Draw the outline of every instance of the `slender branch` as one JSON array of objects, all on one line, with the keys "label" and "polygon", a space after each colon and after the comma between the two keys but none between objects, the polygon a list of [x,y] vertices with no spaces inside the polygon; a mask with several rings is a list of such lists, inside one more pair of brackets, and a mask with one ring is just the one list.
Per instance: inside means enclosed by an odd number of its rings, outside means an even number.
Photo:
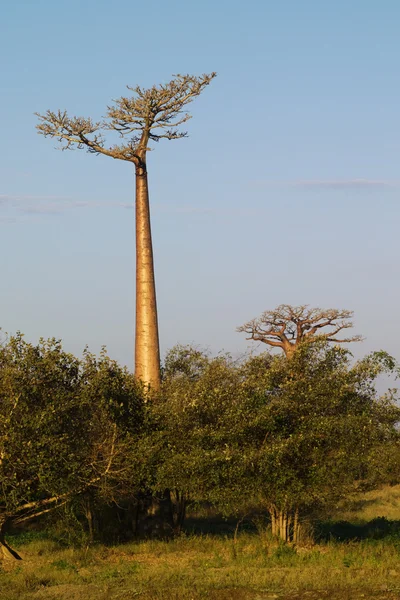
[{"label": "slender branch", "polygon": [[[265,311],[260,317],[242,325],[237,330],[251,336],[245,339],[251,339],[262,342],[274,347],[281,347],[287,356],[292,353],[301,342],[306,339],[310,341],[314,338],[323,338],[330,342],[341,343],[347,343],[361,341],[362,337],[358,335],[352,336],[342,340],[335,337],[341,330],[353,327],[351,319],[353,313],[347,310],[310,308],[306,305],[295,307],[288,305],[281,305],[272,311]],[[327,332],[323,331],[327,327]]]},{"label": "slender branch", "polygon": [[[188,75],[176,75],[169,83],[145,89],[139,87],[127,88],[134,92],[132,98],[122,97],[114,101],[113,105],[107,107],[106,117],[103,121],[93,122],[90,118],[80,117],[69,117],[66,111],[59,110],[55,112],[48,110],[44,115],[35,113],[39,119],[38,132],[46,137],[56,138],[60,143],[62,149],[84,148],[90,153],[103,155],[137,164],[144,160],[149,140],[157,142],[161,139],[180,139],[187,136],[187,132],[177,129],[192,117],[185,107],[195,99],[217,74],[212,73],[196,77]],[[132,136],[129,142],[118,145],[105,145],[104,131],[116,131],[121,137]],[[157,133],[152,130],[163,131],[163,133]]]},{"label": "slender branch", "polygon": [[57,504],[38,512],[34,512],[30,514],[24,516],[13,518],[12,517],[12,521],[14,525],[18,525],[48,513],[64,505],[68,502],[69,497],[68,499],[63,501],[63,502]]}]

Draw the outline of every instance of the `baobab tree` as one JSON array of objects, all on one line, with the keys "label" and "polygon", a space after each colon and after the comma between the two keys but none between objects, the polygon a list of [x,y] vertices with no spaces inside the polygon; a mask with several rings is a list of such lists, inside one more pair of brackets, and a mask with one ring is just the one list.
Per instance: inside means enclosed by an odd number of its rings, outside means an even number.
[{"label": "baobab tree", "polygon": [[250,336],[245,339],[259,341],[271,346],[280,348],[289,359],[298,346],[305,341],[310,341],[316,338],[337,344],[361,341],[363,336],[358,335],[341,338],[335,337],[342,331],[353,327],[352,318],[354,312],[347,310],[311,308],[307,305],[295,306],[283,304],[272,310],[266,311],[258,318],[252,320],[237,328],[237,331],[246,333]]},{"label": "baobab tree", "polygon": [[[132,163],[135,168],[136,190],[135,215],[136,219],[136,318],[135,341],[135,374],[145,385],[158,389],[160,382],[160,363],[159,340],[155,283],[150,217],[147,165],[147,154],[150,149],[149,144],[163,139],[172,140],[186,137],[188,133],[179,128],[192,117],[185,107],[197,97],[216,75],[214,72],[197,77],[189,75],[177,75],[167,84],[155,85],[147,90],[139,86],[127,88],[134,93],[129,97],[122,96],[107,107],[106,116],[102,121],[94,122],[91,118],[77,117],[69,117],[66,111],[47,111],[44,115],[36,113],[40,121],[37,126],[38,132],[46,137],[56,138],[60,142],[63,149],[86,149],[89,153],[106,156]],[[122,143],[118,144],[107,143],[105,132],[116,132],[122,137]]]}]

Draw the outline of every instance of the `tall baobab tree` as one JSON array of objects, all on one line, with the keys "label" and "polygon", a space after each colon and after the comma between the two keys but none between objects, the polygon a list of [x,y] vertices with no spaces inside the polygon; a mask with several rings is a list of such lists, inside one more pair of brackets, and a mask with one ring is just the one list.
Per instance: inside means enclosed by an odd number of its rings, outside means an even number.
[{"label": "tall baobab tree", "polygon": [[[160,356],[152,240],[151,234],[147,164],[147,154],[150,149],[149,144],[163,139],[172,140],[186,137],[188,133],[178,128],[191,118],[186,107],[197,97],[216,75],[215,72],[197,77],[189,75],[177,75],[167,84],[156,85],[147,89],[137,86],[128,88],[133,94],[129,97],[121,97],[108,107],[103,121],[95,122],[90,118],[78,117],[69,117],[66,111],[47,111],[44,115],[36,113],[40,121],[37,127],[39,133],[47,137],[55,138],[60,142],[63,149],[86,149],[89,153],[100,154],[132,163],[135,167],[136,193],[135,213],[136,219],[136,319],[135,342],[135,375],[146,384],[156,390],[160,383]],[[120,144],[106,143],[105,132],[118,132],[122,139]]]},{"label": "tall baobab tree", "polygon": [[295,306],[283,304],[272,310],[266,311],[258,318],[250,321],[239,327],[236,331],[247,333],[249,339],[262,342],[281,349],[289,359],[298,346],[303,342],[317,338],[336,343],[345,343],[361,341],[363,336],[358,335],[341,338],[335,337],[342,331],[353,327],[352,318],[354,312],[347,310],[311,308],[307,305]]}]

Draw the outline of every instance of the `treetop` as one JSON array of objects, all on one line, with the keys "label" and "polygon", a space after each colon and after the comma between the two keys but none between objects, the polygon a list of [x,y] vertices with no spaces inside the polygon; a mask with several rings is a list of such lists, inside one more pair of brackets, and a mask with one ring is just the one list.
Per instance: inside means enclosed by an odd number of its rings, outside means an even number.
[{"label": "treetop", "polygon": [[[78,116],[69,117],[67,112],[59,110],[55,111],[47,110],[45,114],[35,113],[40,121],[37,127],[38,132],[46,137],[53,137],[60,142],[62,149],[85,148],[91,153],[104,155],[138,164],[145,161],[149,141],[157,142],[161,139],[179,139],[187,136],[187,132],[178,129],[192,117],[186,108],[216,76],[214,72],[199,76],[176,74],[168,84],[155,85],[147,89],[140,86],[126,87],[134,94],[116,99],[112,105],[108,106],[104,120],[95,122],[90,118]],[[120,144],[107,145],[104,131],[116,131],[124,141]]]},{"label": "treetop", "polygon": [[249,335],[248,339],[262,342],[274,347],[280,347],[289,357],[302,341],[309,341],[315,338],[322,338],[329,342],[340,343],[346,343],[358,341],[362,341],[362,336],[357,335],[338,338],[337,335],[342,331],[353,327],[352,317],[353,311],[342,309],[332,309],[311,308],[307,305],[293,306],[286,304],[281,304],[276,309],[264,311],[260,317],[252,320],[237,328],[237,332],[243,332]]}]

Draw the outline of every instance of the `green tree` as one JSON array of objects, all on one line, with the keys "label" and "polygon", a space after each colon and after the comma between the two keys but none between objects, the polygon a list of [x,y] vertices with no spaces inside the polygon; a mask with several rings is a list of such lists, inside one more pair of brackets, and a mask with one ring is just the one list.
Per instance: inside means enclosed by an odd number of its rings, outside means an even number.
[{"label": "green tree", "polygon": [[397,370],[394,361],[385,353],[373,353],[360,361],[353,363],[349,352],[339,346],[331,346],[326,339],[315,340],[311,343],[301,343],[289,362],[285,356],[260,355],[241,362],[234,361],[228,356],[211,357],[189,348],[177,348],[167,357],[165,378],[160,399],[152,407],[157,427],[153,443],[154,455],[158,455],[156,470],[158,484],[178,491],[181,498],[211,502],[226,514],[243,514],[253,506],[262,506],[270,515],[273,533],[287,541],[297,541],[299,533],[299,516],[330,506],[352,491],[373,486],[382,478],[382,448],[397,443],[398,435],[395,426],[400,417],[393,390],[380,397],[375,390],[376,378],[383,373]]},{"label": "green tree", "polygon": [[283,357],[274,357],[266,371],[257,359],[249,361],[244,367],[244,379],[248,392],[245,396],[258,404],[258,408],[249,411],[241,434],[245,442],[241,455],[244,489],[265,506],[270,515],[273,533],[285,540],[296,541],[299,533],[299,514],[330,506],[356,489],[365,489],[376,484],[376,476],[382,467],[382,461],[370,461],[383,444],[394,443],[398,437],[395,426],[400,418],[400,411],[396,405],[394,392],[390,391],[381,397],[376,393],[375,382],[379,374],[396,371],[396,364],[386,353],[374,353],[353,364],[349,352],[322,339],[300,346],[289,361]]},{"label": "green tree", "polygon": [[224,452],[227,432],[232,421],[230,412],[233,406],[238,400],[239,382],[236,369],[229,355],[223,355],[213,358],[201,350],[187,346],[176,346],[166,355],[163,383],[160,393],[149,406],[153,423],[153,434],[151,438],[151,455],[154,462],[151,469],[155,476],[153,484],[154,489],[169,489],[171,494],[176,530],[182,526],[187,503],[214,499],[213,489],[221,498],[227,496],[229,481],[223,478],[226,460],[230,457]]},{"label": "green tree", "polygon": [[[64,148],[85,148],[89,153],[98,154],[133,163],[136,177],[136,315],[135,344],[135,371],[137,378],[156,389],[160,386],[160,367],[159,344],[155,281],[151,231],[147,163],[147,154],[150,149],[149,144],[163,139],[172,140],[186,137],[188,133],[178,128],[191,118],[186,107],[197,97],[216,75],[212,73],[197,77],[189,75],[177,75],[169,83],[144,89],[139,86],[128,88],[134,94],[130,97],[121,97],[108,107],[105,120],[101,122],[94,122],[91,118],[77,117],[69,117],[66,111],[48,111],[43,115],[36,113],[40,121],[37,127],[39,133],[47,137],[55,138],[61,142]],[[124,140],[119,144],[106,143],[104,131],[117,132]]]},{"label": "green tree", "polygon": [[42,340],[36,345],[28,344],[19,333],[0,347],[0,546],[6,550],[5,534],[10,525],[21,525],[70,501],[75,497],[94,490],[106,498],[113,496],[128,480],[131,486],[134,478],[131,456],[126,452],[132,452],[132,440],[140,428],[143,417],[143,406],[140,389],[134,377],[104,354],[98,360],[87,352],[81,361],[63,350],[58,340]]}]

